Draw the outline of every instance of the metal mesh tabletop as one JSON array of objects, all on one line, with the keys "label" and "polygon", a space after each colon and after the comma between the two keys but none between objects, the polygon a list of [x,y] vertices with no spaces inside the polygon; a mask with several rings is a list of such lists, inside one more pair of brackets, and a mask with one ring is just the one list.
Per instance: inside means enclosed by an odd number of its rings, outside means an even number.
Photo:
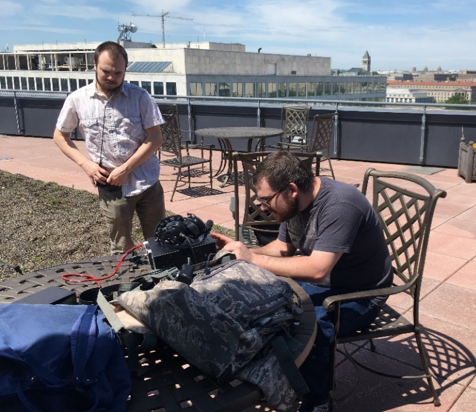
[{"label": "metal mesh tabletop", "polygon": [[[128,360],[132,373],[133,385],[127,408],[128,412],[169,412],[178,411],[201,412],[226,412],[241,411],[262,401],[262,394],[258,387],[236,380],[225,384],[219,383],[206,376],[159,339],[155,349],[149,352],[134,354]],[[60,277],[67,273],[85,273],[98,277],[103,277],[113,272],[119,261],[119,256],[106,256],[97,259],[65,264],[39,270],[0,283],[0,303],[11,303],[52,286],[74,291],[77,295],[86,290],[96,286],[95,282],[77,283],[67,283]],[[299,326],[293,326],[292,334],[307,347],[297,361],[301,363],[306,357],[315,332],[315,314],[311,301],[304,291],[293,282],[303,303],[304,312]],[[115,276],[100,283],[102,287],[130,281],[134,278],[151,270],[148,262],[125,260]]]}]

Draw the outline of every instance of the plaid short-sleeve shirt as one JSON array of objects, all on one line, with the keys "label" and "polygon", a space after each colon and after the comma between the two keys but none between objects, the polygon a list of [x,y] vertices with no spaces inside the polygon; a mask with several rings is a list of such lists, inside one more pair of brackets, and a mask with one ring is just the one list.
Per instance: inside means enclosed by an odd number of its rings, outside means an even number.
[{"label": "plaid short-sleeve shirt", "polygon": [[[85,140],[87,149],[91,160],[99,164],[104,168],[110,171],[122,164],[137,151],[146,138],[145,130],[160,124],[165,123],[158,107],[147,91],[137,86],[124,82],[120,89],[108,99],[96,89],[94,82],[68,95],[58,119],[56,126],[59,131],[71,133],[77,126]],[[127,197],[141,193],[156,183],[160,172],[160,166],[157,158],[154,154],[130,173],[123,184],[123,195]]]}]

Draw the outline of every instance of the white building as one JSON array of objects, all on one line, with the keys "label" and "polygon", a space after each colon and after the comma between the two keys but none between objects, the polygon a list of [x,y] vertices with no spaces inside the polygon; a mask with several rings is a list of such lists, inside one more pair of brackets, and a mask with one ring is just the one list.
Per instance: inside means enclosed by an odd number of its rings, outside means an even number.
[{"label": "white building", "polygon": [[434,97],[428,96],[427,94],[416,89],[405,89],[387,88],[386,98],[386,102],[409,103],[435,103]]},{"label": "white building", "polygon": [[[288,55],[253,52],[246,52],[244,45],[207,42],[174,43],[162,45],[122,41],[130,57],[125,80],[147,89],[152,95],[207,96],[253,97],[264,98],[319,98],[337,100],[360,100],[385,101],[386,78],[382,76],[331,77],[331,58],[325,57]],[[0,90],[49,91],[71,92],[93,81],[95,75],[93,61],[94,51],[100,42],[35,44],[15,46],[13,53],[0,53]]]}]

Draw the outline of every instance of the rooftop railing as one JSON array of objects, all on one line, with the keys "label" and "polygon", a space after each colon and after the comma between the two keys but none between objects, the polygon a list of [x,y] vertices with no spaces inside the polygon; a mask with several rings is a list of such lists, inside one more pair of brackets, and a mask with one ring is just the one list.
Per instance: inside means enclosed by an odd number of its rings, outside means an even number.
[{"label": "rooftop railing", "polygon": [[[406,164],[424,166],[457,167],[459,142],[462,136],[467,136],[467,140],[476,141],[476,106],[420,103],[400,103],[306,99],[294,98],[255,98],[172,96],[155,96],[157,104],[178,104],[181,126],[187,131],[188,140],[195,140],[194,130],[207,127],[239,126],[280,127],[281,106],[285,104],[306,104],[311,107],[310,122],[315,114],[337,112],[331,147],[332,157],[337,159],[371,161]],[[67,94],[63,92],[2,91],[0,93],[0,134],[51,137],[53,132],[56,120]],[[237,150],[244,150],[237,141]],[[75,137],[81,139],[78,132]]]}]

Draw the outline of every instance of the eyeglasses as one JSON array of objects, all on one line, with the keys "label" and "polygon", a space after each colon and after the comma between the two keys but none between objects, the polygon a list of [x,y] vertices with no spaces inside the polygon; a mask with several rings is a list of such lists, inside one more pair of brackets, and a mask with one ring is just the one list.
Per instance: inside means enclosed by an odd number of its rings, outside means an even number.
[{"label": "eyeglasses", "polygon": [[267,198],[259,198],[259,197],[255,200],[263,206],[268,207],[270,207],[270,204],[273,199],[285,189],[281,189],[273,194],[273,195]]}]

